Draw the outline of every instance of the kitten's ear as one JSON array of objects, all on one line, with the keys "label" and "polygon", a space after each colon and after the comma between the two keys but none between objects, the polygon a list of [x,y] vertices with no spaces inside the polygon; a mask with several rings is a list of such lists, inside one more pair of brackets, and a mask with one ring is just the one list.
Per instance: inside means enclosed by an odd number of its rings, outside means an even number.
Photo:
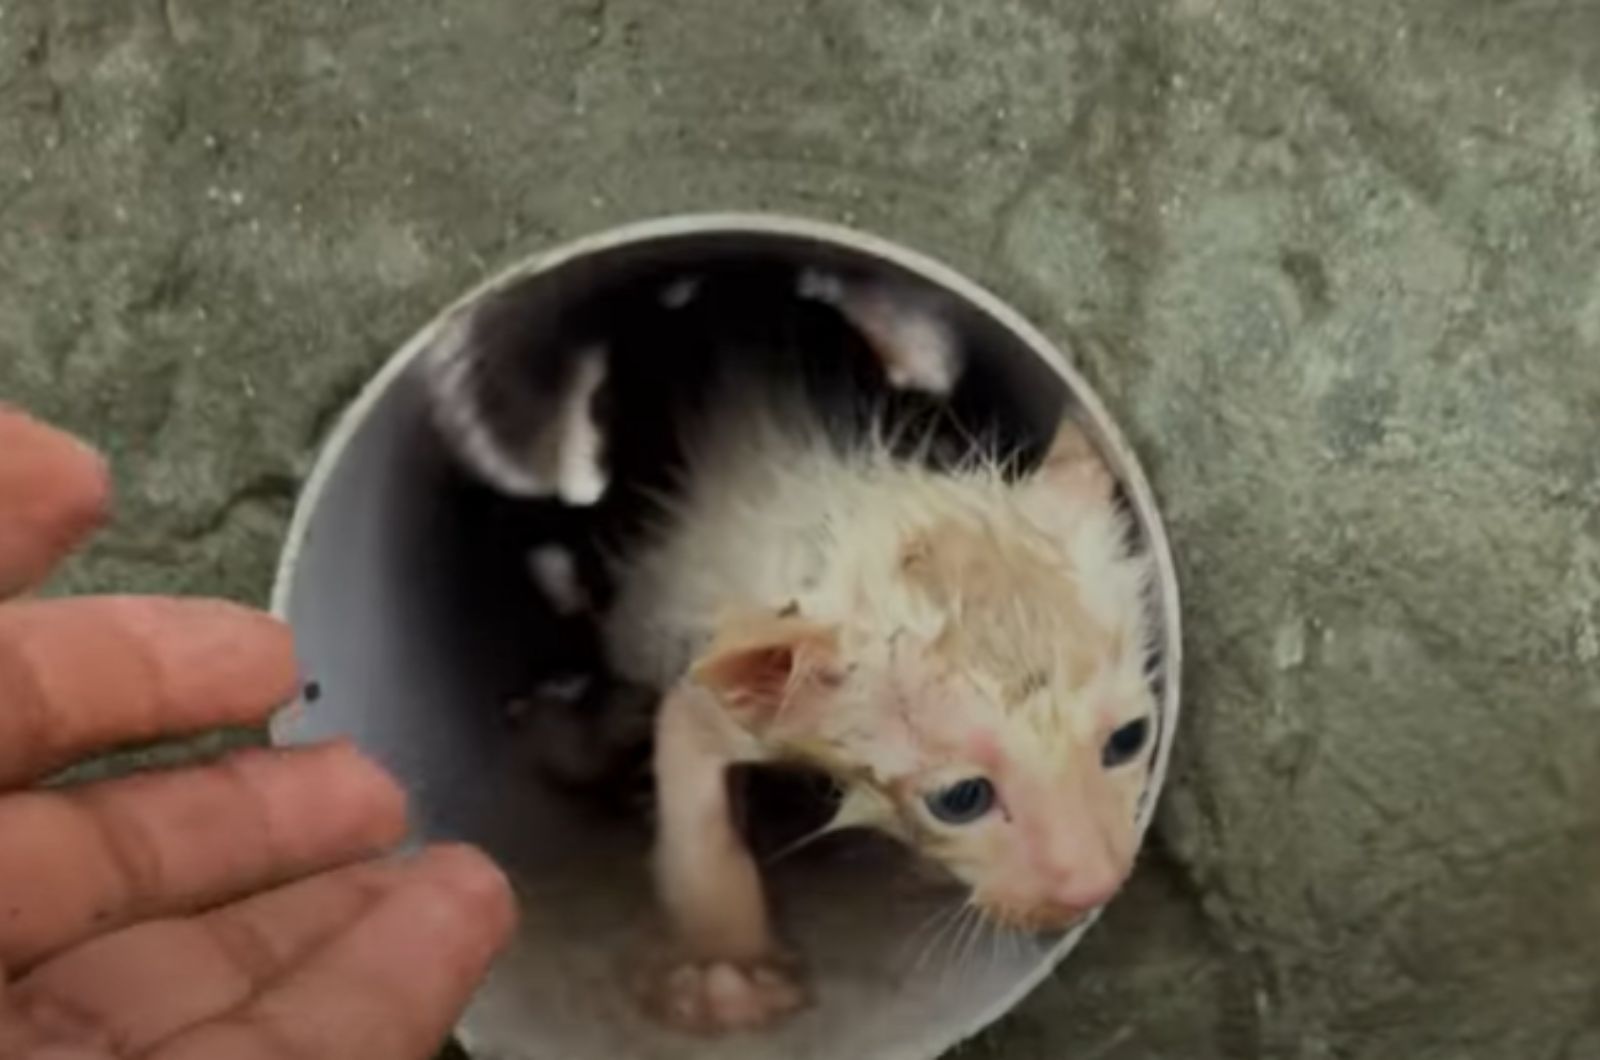
[{"label": "kitten's ear", "polygon": [[734,718],[749,729],[765,728],[781,712],[814,704],[820,694],[837,685],[839,649],[837,628],[790,612],[737,616],[724,621],[709,648],[691,668],[690,678],[715,694]]},{"label": "kitten's ear", "polygon": [[1031,507],[1055,518],[1070,518],[1073,513],[1110,504],[1114,496],[1115,482],[1108,468],[1082,428],[1071,419],[1063,419],[1043,461],[1022,487]]}]

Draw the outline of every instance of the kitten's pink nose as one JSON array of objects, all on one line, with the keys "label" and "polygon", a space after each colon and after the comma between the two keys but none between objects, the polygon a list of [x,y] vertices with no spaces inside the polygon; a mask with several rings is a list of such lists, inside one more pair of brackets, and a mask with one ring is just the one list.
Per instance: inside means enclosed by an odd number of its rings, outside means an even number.
[{"label": "kitten's pink nose", "polygon": [[1061,923],[1068,923],[1111,899],[1121,887],[1124,875],[1111,864],[1091,864],[1058,873],[1047,899],[1051,919]]}]

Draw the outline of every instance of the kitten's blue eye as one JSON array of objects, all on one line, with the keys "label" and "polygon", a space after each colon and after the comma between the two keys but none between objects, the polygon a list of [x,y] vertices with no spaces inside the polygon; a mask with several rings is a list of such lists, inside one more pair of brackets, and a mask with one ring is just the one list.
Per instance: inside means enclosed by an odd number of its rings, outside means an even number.
[{"label": "kitten's blue eye", "polygon": [[1127,763],[1143,750],[1147,742],[1150,728],[1147,719],[1141,718],[1117,728],[1107,740],[1102,751],[1102,763],[1105,768],[1113,768]]},{"label": "kitten's blue eye", "polygon": [[925,802],[930,812],[936,819],[949,824],[968,824],[986,815],[995,806],[996,792],[991,782],[982,776],[963,780],[925,797]]}]

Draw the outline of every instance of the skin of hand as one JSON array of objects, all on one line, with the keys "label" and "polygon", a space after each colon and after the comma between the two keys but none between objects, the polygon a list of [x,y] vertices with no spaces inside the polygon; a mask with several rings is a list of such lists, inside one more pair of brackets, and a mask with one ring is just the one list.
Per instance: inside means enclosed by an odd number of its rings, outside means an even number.
[{"label": "skin of hand", "polygon": [[401,859],[382,857],[405,835],[406,803],[394,780],[346,744],[238,753],[213,764],[70,787],[39,787],[37,782],[77,760],[113,745],[260,721],[293,694],[297,672],[289,632],[269,616],[218,601],[128,597],[29,599],[25,594],[104,519],[110,501],[105,462],[81,443],[10,408],[0,406],[0,753],[0,1060],[424,1060],[435,1053],[513,928],[516,910],[506,878],[484,855],[468,847],[438,846]]}]

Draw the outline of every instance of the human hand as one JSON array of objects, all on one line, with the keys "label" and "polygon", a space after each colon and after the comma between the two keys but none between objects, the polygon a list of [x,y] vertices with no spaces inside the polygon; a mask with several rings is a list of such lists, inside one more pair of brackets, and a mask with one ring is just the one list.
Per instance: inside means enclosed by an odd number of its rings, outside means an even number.
[{"label": "human hand", "polygon": [[[296,676],[289,633],[268,616],[220,602],[108,597],[0,602],[0,1060],[423,1060],[437,1049],[512,927],[515,911],[505,879],[483,855],[463,847],[434,848],[404,861],[371,860],[403,837],[405,800],[392,780],[347,745],[237,753],[215,764],[50,790],[29,786],[81,757],[115,744],[259,721],[292,694]],[[0,598],[32,587],[102,519],[108,500],[107,475],[99,458],[66,436],[0,405]]]}]

